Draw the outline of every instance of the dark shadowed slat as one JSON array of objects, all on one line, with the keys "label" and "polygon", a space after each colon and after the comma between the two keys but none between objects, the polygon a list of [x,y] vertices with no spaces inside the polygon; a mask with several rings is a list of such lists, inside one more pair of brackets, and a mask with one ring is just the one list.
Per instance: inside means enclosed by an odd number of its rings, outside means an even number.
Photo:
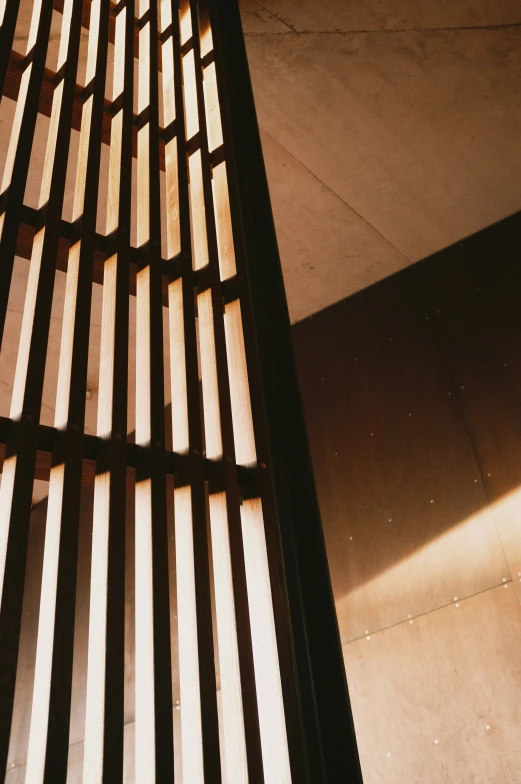
[{"label": "dark shadowed slat", "polygon": [[158,95],[158,10],[156,0],[139,0],[139,52],[138,113],[144,112],[145,122],[138,132],[137,229],[141,259],[138,264],[136,295],[136,442],[147,447],[136,473],[135,602],[136,756],[135,760],[136,780],[144,782],[173,781],[173,727],[169,589],[166,505],[162,286],[161,273],[161,235]]},{"label": "dark shadowed slat", "polygon": [[[221,586],[223,594],[232,605],[236,639],[229,633],[219,635],[219,650],[228,680],[222,683],[225,746],[228,750],[227,762],[238,779],[259,783],[264,781],[260,737],[244,559],[241,531],[240,500],[236,464],[236,446],[233,428],[222,294],[219,271],[219,257],[212,185],[212,173],[209,149],[209,131],[205,109],[202,56],[212,49],[211,35],[207,25],[201,22],[196,1],[191,3],[192,23],[197,33],[194,37],[194,52],[196,76],[197,101],[201,154],[204,207],[209,260],[211,272],[211,287],[208,292],[198,296],[200,337],[203,342],[206,330],[213,333],[216,368],[216,387],[213,400],[207,395],[204,400],[205,418],[209,408],[215,409],[215,418],[219,421],[225,474],[225,500],[216,498],[214,504],[213,528],[218,544],[223,538],[223,551],[230,560],[231,590],[229,597],[225,592],[225,585]],[[226,724],[226,714],[242,712],[242,725],[233,727]],[[247,772],[243,768],[239,744],[241,737],[245,747]],[[225,573],[216,562],[214,572],[216,581]],[[256,463],[254,444],[248,462]],[[234,678],[240,678],[240,689],[234,689]],[[238,738],[231,739],[230,733],[238,733]],[[234,664],[238,664],[238,672],[233,673]],[[208,319],[205,329],[205,313]],[[204,368],[204,352],[201,353]]]},{"label": "dark shadowed slat", "polygon": [[[93,90],[84,103],[74,197],[73,220],[81,222],[81,237],[70,247],[62,328],[55,416],[55,427],[64,434],[53,453],[49,488],[42,592],[31,727],[28,757],[28,777],[47,782],[66,782],[72,676],[77,558],[83,452],[83,434],[94,248],[103,108],[107,55],[108,17],[108,0],[95,0],[92,4],[86,82]],[[74,0],[75,23],[81,27],[81,2]],[[61,146],[56,146],[55,161],[62,159]],[[48,278],[54,280],[54,269],[47,271]],[[62,209],[53,220],[59,224]],[[65,20],[69,9],[69,0],[65,5]]]},{"label": "dark shadowed slat", "polygon": [[116,233],[115,253],[104,262],[104,277],[97,436],[107,441],[98,463],[98,472],[95,481],[89,639],[84,766],[84,782],[119,782],[123,776],[125,569],[127,388],[128,380],[129,292],[129,271],[132,161],[132,119],[134,72],[134,0],[128,0],[120,9],[115,21],[114,83],[113,98],[122,97],[121,109],[114,117],[112,126],[107,213],[107,234]]},{"label": "dark shadowed slat", "polygon": [[0,0],[0,17],[2,17],[2,22],[0,28],[0,101],[4,93],[4,86],[8,68],[10,54],[12,47],[16,25],[20,3],[20,0]]},{"label": "dark shadowed slat", "polygon": [[[53,427],[39,425],[37,443],[38,447],[34,478],[48,481],[50,476],[52,453],[55,446],[63,436]],[[190,458],[189,454],[165,452],[168,497],[173,497],[174,476],[178,487],[190,485],[189,468]],[[82,472],[82,486],[89,488],[94,488],[97,457],[102,455],[105,443],[95,436],[85,434],[83,439],[84,447],[84,454]],[[130,436],[126,446],[127,480],[127,493],[133,494],[135,483],[135,467],[140,459],[142,448],[130,441]],[[249,498],[253,497],[259,492],[256,469],[239,467],[239,473],[242,495]],[[205,480],[210,482],[217,493],[224,488],[222,465],[206,459],[203,461]],[[8,418],[0,417],[0,474],[2,470],[5,454],[5,444],[14,425]]]}]

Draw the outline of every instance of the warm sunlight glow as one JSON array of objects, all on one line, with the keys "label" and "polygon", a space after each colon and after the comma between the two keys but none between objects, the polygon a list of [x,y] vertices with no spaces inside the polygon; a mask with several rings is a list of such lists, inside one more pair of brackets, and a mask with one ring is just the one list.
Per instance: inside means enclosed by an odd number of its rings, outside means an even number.
[{"label": "warm sunlight glow", "polygon": [[217,628],[223,721],[223,726],[227,779],[235,784],[248,784],[248,776],[238,649],[229,536],[226,497],[223,492],[209,498]]},{"label": "warm sunlight glow", "polygon": [[135,570],[135,757],[136,780],[145,784],[156,784],[155,766],[155,721],[154,698],[154,644],[153,607],[153,579],[151,495],[151,480],[144,480],[136,483]]},{"label": "warm sunlight glow", "polygon": [[175,517],[176,555],[178,617],[180,692],[182,709],[181,718],[183,781],[192,784],[204,784],[204,770],[202,748],[202,731],[199,674],[199,665],[195,584],[192,508],[190,487],[176,489],[174,495]]},{"label": "warm sunlight glow", "polygon": [[479,592],[484,574],[493,575],[494,584],[502,584],[506,574],[509,580],[521,570],[521,540],[519,536],[519,520],[521,516],[521,490],[516,490],[468,518],[425,545],[403,560],[342,597],[337,597],[336,603],[342,640],[346,642],[363,634],[364,629],[381,629],[422,613],[427,595],[430,610],[441,607]]},{"label": "warm sunlight glow", "polygon": [[258,704],[262,752],[265,781],[271,784],[290,784],[291,777],[284,712],[271,593],[271,589],[262,508],[260,500],[244,500],[241,512],[248,595],[253,646],[254,665]]}]

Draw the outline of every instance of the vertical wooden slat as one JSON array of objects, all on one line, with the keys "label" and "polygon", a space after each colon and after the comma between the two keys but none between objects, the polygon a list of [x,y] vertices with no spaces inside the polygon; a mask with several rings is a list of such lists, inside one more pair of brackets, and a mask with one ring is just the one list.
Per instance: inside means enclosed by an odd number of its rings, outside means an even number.
[{"label": "vertical wooden slat", "polygon": [[219,375],[221,368],[217,364],[214,323],[214,312],[212,290],[208,289],[197,296],[197,302],[199,329],[199,341],[202,384],[204,417],[205,444],[207,457],[212,460],[223,460],[223,443],[219,399]]},{"label": "vertical wooden slat", "polygon": [[251,618],[254,647],[255,677],[259,685],[258,694],[264,770],[266,781],[275,784],[288,784],[292,781],[286,735],[286,726],[275,627],[268,561],[261,504],[260,499],[244,501],[241,512],[243,537],[246,567],[248,597],[252,608]]},{"label": "vertical wooden slat", "polygon": [[128,374],[130,217],[131,213],[132,135],[134,69],[134,0],[127,0],[119,9],[115,24],[113,101],[121,100],[121,107],[112,119],[107,214],[107,234],[116,237],[115,253],[106,260],[104,267],[98,418],[97,431],[100,438],[106,439],[106,447],[95,478],[92,560],[84,765],[84,784],[121,781],[123,776],[125,593],[126,465],[127,394]]},{"label": "vertical wooden slat", "polygon": [[176,4],[179,9],[180,24],[179,33],[179,40],[183,46],[191,37],[193,33],[190,0],[178,0],[177,4]]},{"label": "vertical wooden slat", "polygon": [[0,348],[2,342],[19,225],[38,111],[38,103],[45,66],[52,16],[52,3],[34,0],[31,22],[27,45],[27,50],[31,52],[31,61],[26,65],[22,76],[0,191],[3,203],[0,207]]},{"label": "vertical wooden slat", "polygon": [[171,781],[173,777],[173,728],[166,503],[166,483],[164,449],[164,395],[162,285],[160,262],[161,235],[160,212],[158,88],[158,12],[156,0],[139,0],[139,53],[138,114],[144,118],[138,133],[138,200],[137,223],[140,264],[137,276],[136,328],[137,333],[136,378],[136,442],[146,447],[145,456],[137,468],[136,497],[136,610],[135,619],[136,649],[136,756],[135,760],[136,780],[142,782]]},{"label": "vertical wooden slat", "polygon": [[186,134],[187,139],[191,139],[199,131],[198,100],[197,96],[196,77],[194,52],[192,48],[183,58],[184,95],[185,97],[185,112]]},{"label": "vertical wooden slat", "polygon": [[[210,590],[209,555],[207,536],[203,443],[192,264],[189,181],[186,141],[186,102],[195,99],[183,90],[183,71],[181,43],[191,35],[190,10],[188,4],[172,0],[171,12],[174,58],[173,66],[177,131],[175,157],[178,179],[177,196],[179,201],[168,204],[167,219],[174,226],[179,245],[172,244],[171,252],[179,251],[181,278],[174,274],[169,283],[170,335],[172,388],[172,421],[174,449],[189,452],[189,490],[177,490],[176,517],[176,544],[179,635],[182,753],[184,779],[195,784],[220,784],[221,778],[215,672]],[[188,559],[183,559],[183,546]]]},{"label": "vertical wooden slat", "polygon": [[228,525],[228,513],[225,493],[216,493],[209,497],[216,623],[219,649],[219,669],[221,692],[223,732],[227,780],[242,784],[248,784],[249,779],[246,746],[238,644],[237,623],[233,586],[234,579],[232,566]]},{"label": "vertical wooden slat", "polygon": [[231,404],[237,463],[244,466],[251,466],[256,464],[256,452],[246,357],[242,320],[241,302],[236,300],[225,306],[225,331],[230,383]]},{"label": "vertical wooden slat", "polygon": [[[69,254],[59,366],[55,418],[55,427],[63,433],[63,440],[54,452],[50,478],[40,619],[36,666],[27,773],[30,781],[61,782],[66,780],[71,696],[77,557],[83,451],[83,435],[94,250],[107,52],[109,9],[109,0],[92,0],[86,78],[86,87],[92,91],[83,107],[73,209],[73,221],[81,221],[81,236],[71,247]],[[77,2],[74,8],[81,24],[81,3]],[[60,147],[52,152],[57,160],[61,156]]]},{"label": "vertical wooden slat", "polygon": [[20,0],[0,0],[0,102],[3,96],[3,91],[12,48],[19,8],[20,4]]},{"label": "vertical wooden slat", "polygon": [[[235,258],[235,252],[231,219],[226,162],[224,161],[213,168],[213,176],[212,180],[219,256],[220,271],[221,279],[226,280],[234,276],[237,272]],[[205,80],[207,70],[205,69]]]},{"label": "vertical wooden slat", "polygon": [[[11,721],[18,648],[31,502],[50,315],[69,146],[81,23],[81,2],[69,1],[61,32],[59,60],[64,66],[62,80],[55,88],[39,206],[45,211],[45,225],[37,232],[33,246],[10,415],[17,422],[8,441],[0,491],[0,582],[1,590],[0,625],[0,781],[4,775]],[[2,280],[8,290],[26,176],[30,153],[36,118],[39,86],[44,66],[52,12],[50,5],[35,3],[28,46],[33,49],[34,60],[25,72],[11,139],[4,185],[9,188],[0,245]],[[3,299],[0,303],[0,326],[4,325]],[[2,296],[7,295],[1,285]]]},{"label": "vertical wooden slat", "polygon": [[[211,285],[209,291],[199,295],[198,300],[202,308],[200,312],[200,335],[202,354],[210,352],[210,359],[207,363],[207,374],[212,380],[213,370],[213,351],[215,351],[216,379],[207,383],[205,396],[204,365],[202,361],[205,422],[210,411],[212,423],[220,422],[224,472],[229,554],[231,567],[234,609],[236,622],[240,684],[239,692],[222,690],[223,705],[227,702],[227,713],[233,704],[237,710],[242,707],[247,761],[248,778],[251,783],[264,781],[250,623],[240,517],[240,501],[233,427],[221,287],[220,283],[218,241],[213,198],[207,119],[203,81],[203,71],[201,53],[201,25],[197,3],[193,0],[190,4],[194,33],[194,48],[203,194]],[[230,733],[239,729],[237,723],[233,729],[224,724],[224,733],[228,735],[227,752],[233,754],[232,766],[239,771],[241,766],[240,746],[234,745]],[[226,659],[226,668],[229,674],[234,666],[234,655],[229,640],[222,652]],[[207,33],[203,38],[205,48],[211,45],[211,37]],[[221,456],[215,444],[215,457]]]},{"label": "vertical wooden slat", "polygon": [[[209,264],[207,227],[204,194],[202,162],[201,151],[198,150],[189,157],[189,179],[192,232],[193,254],[193,265],[196,270],[203,268]],[[188,88],[185,82],[185,90]],[[195,99],[189,98],[190,102]]]},{"label": "vertical wooden slat", "polygon": [[197,572],[201,570],[197,555],[197,531],[193,532],[199,521],[195,518],[191,487],[184,487],[174,490],[175,537],[176,551],[176,576],[178,599],[178,637],[180,681],[182,759],[183,779],[199,784],[209,781],[216,781],[220,775],[220,764],[218,759],[213,761],[217,768],[205,769],[203,726],[203,712],[204,686],[201,680],[199,630],[201,626],[197,598]]}]

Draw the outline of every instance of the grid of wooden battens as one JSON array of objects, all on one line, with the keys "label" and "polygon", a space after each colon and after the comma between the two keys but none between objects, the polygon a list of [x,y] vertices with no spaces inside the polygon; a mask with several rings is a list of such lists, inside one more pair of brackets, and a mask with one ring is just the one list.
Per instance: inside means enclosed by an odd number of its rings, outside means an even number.
[{"label": "grid of wooden battens", "polygon": [[[93,540],[84,769],[84,782],[121,781],[123,765],[125,498],[132,491],[136,499],[135,770],[138,783],[174,780],[170,627],[166,514],[167,496],[174,498],[183,775],[184,782],[221,782],[214,644],[219,650],[224,746],[228,782],[277,782],[301,780],[302,753],[277,536],[270,523],[270,496],[262,418],[248,394],[256,373],[246,286],[232,237],[227,186],[225,129],[221,126],[212,37],[206,8],[192,0],[119,0],[62,0],[53,4],[63,17],[57,73],[45,69],[53,3],[35,1],[26,57],[11,51],[19,3],[9,0],[0,6],[0,86],[17,104],[0,196],[0,334],[3,330],[15,254],[31,260],[10,416],[0,420],[2,476],[0,493],[0,771],[5,772],[13,707],[33,478],[50,478],[39,626],[26,780],[56,782],[66,780],[71,691],[78,528],[82,485],[94,486]],[[54,429],[39,424],[55,269],[68,271]],[[92,281],[104,283],[97,437],[83,434]],[[39,209],[28,209],[23,200],[38,111],[51,116]],[[128,312],[130,295],[137,296],[137,369],[135,445],[127,443]],[[165,449],[163,341],[163,307],[169,312],[173,452]],[[72,223],[62,221],[68,148],[73,127],[81,131]],[[101,144],[110,144],[107,237],[96,233]],[[138,199],[138,248],[130,246],[132,157],[137,157]],[[76,85],[81,26],[89,29],[86,87]],[[161,259],[161,170],[165,170],[168,259]],[[105,100],[108,41],[115,46],[113,100]],[[212,632],[209,530],[213,563],[217,641]],[[159,73],[161,69],[165,128],[159,126]],[[138,58],[137,109],[134,113],[134,63]]]}]

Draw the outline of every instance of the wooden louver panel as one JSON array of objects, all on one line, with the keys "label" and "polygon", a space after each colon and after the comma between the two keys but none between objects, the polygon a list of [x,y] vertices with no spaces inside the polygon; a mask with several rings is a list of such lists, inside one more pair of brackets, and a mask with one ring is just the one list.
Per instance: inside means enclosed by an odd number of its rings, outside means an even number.
[{"label": "wooden louver panel", "polygon": [[[0,0],[0,111],[12,117],[0,191],[0,357],[16,355],[9,406],[0,412],[0,782],[12,768],[25,767],[26,782],[139,782],[270,784],[325,780],[308,766],[304,689],[313,690],[298,670],[297,629],[301,613],[287,585],[300,582],[282,524],[271,454],[244,230],[222,56],[218,4],[210,0],[34,0],[28,30],[14,0]],[[45,535],[31,698],[18,702],[17,669],[24,602],[35,578],[26,568],[33,517],[32,496],[34,483],[46,482]],[[77,652],[80,530],[93,497],[88,637],[82,656]],[[84,716],[82,769],[68,767],[72,713]],[[74,674],[84,656],[83,692],[74,686]],[[18,333],[10,301],[24,302]],[[13,726],[27,726],[25,742],[13,737]],[[16,51],[14,42],[26,35],[27,51]],[[34,164],[44,147],[43,171]],[[12,721],[19,703],[25,712]],[[135,553],[129,557],[129,530]]]}]

